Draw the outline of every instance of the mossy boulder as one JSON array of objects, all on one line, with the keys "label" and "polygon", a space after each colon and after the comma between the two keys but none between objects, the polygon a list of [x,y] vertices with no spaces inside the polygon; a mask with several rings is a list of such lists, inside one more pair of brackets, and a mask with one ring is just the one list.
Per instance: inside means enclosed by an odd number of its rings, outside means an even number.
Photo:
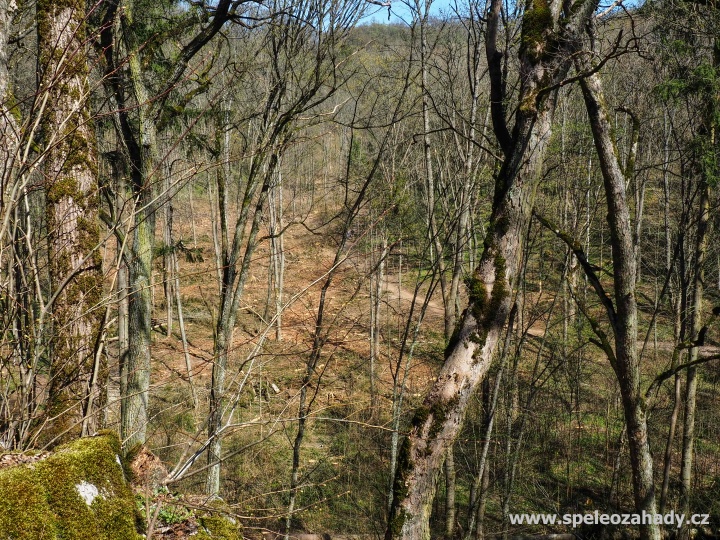
[{"label": "mossy boulder", "polygon": [[0,469],[0,538],[36,540],[54,539],[73,540],[136,540],[140,538],[135,527],[135,505],[133,493],[126,481],[120,457],[120,442],[115,434],[104,433],[99,436],[79,439],[57,448],[51,455],[37,462]]},{"label": "mossy boulder", "polygon": [[216,515],[207,515],[199,518],[200,529],[196,538],[199,540],[243,540],[241,529],[233,519],[227,516],[215,514]]}]

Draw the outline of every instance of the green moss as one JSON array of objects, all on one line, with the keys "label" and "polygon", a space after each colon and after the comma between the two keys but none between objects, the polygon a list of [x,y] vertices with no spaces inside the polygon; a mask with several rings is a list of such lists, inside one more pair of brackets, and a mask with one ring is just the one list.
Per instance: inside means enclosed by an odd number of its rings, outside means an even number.
[{"label": "green moss", "polygon": [[494,259],[495,279],[492,290],[489,295],[486,284],[475,275],[466,280],[472,313],[477,323],[477,334],[470,338],[479,344],[483,344],[497,312],[510,293],[506,283],[506,261],[500,254],[496,254]]},{"label": "green moss", "polygon": [[453,398],[447,401],[438,401],[431,407],[430,411],[432,415],[432,423],[429,430],[429,438],[432,439],[440,432],[447,418],[448,411],[452,409],[456,406],[459,396],[454,396]]},{"label": "green moss", "polygon": [[[410,450],[410,442],[407,436],[403,441],[398,456],[398,463],[393,485],[393,503],[388,523],[393,538],[399,537],[404,523],[407,516],[405,509],[399,505],[406,497],[408,492],[406,482],[408,472],[412,469],[413,463]],[[416,417],[422,408],[416,411]]]},{"label": "green moss", "polygon": [[7,538],[14,538],[20,540],[28,539],[55,538],[56,525],[43,487],[38,484],[29,465],[0,471],[0,535]]},{"label": "green moss", "polygon": [[487,288],[485,285],[477,276],[473,275],[466,280],[466,284],[468,291],[469,299],[473,316],[479,324],[481,320],[485,317],[485,309],[487,302]]},{"label": "green moss", "polygon": [[212,539],[219,540],[243,540],[242,527],[235,519],[230,517],[227,513],[227,506],[221,499],[217,499],[210,503],[212,510],[207,511],[198,517],[199,529],[197,537],[200,540],[208,540]]},{"label": "green moss", "polygon": [[528,55],[531,60],[536,61],[540,59],[547,52],[549,37],[549,32],[551,32],[553,27],[553,17],[547,0],[529,0],[523,18],[521,44],[524,52]]},{"label": "green moss", "polygon": [[8,88],[5,98],[5,107],[10,113],[14,119],[17,125],[22,125],[22,115],[20,110],[19,105],[15,97],[13,92]]},{"label": "green moss", "polygon": [[[120,444],[116,434],[105,433],[100,436],[80,439],[59,447],[54,454],[44,460],[31,464],[0,470],[0,537],[21,540],[43,540],[47,539],[82,540],[90,538],[100,540],[135,540],[139,538],[134,525],[134,503],[132,493],[126,482],[122,467],[118,463]],[[84,490],[95,497],[84,499],[80,492]]]},{"label": "green moss", "polygon": [[411,425],[416,428],[420,429],[427,419],[430,413],[429,409],[423,405],[421,405],[416,409],[411,422]]},{"label": "green moss", "polygon": [[393,538],[399,538],[406,518],[406,512],[404,508],[399,508],[399,509],[395,516],[391,520],[389,526],[391,533]]},{"label": "green moss", "polygon": [[222,540],[243,540],[240,526],[228,517],[221,515],[209,515],[199,518],[199,522],[201,526],[197,536],[199,540],[211,539]]}]

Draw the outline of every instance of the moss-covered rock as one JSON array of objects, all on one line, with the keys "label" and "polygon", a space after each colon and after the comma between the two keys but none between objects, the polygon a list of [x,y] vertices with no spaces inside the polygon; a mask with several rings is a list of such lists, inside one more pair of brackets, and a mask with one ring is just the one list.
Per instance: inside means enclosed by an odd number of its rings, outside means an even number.
[{"label": "moss-covered rock", "polygon": [[200,529],[197,536],[198,540],[243,540],[241,529],[233,519],[227,516],[219,514],[209,515],[199,518]]},{"label": "moss-covered rock", "polygon": [[140,537],[135,530],[135,507],[133,494],[126,481],[120,459],[120,442],[115,434],[105,433],[99,436],[75,440],[60,447],[50,456],[34,463],[20,465],[0,470],[0,538],[36,540],[54,539],[73,540],[136,540]]},{"label": "moss-covered rock", "polygon": [[196,538],[200,540],[243,540],[242,525],[234,518],[227,513],[228,507],[221,499],[216,499],[205,505],[204,510],[199,513],[197,519],[199,526],[198,534]]}]

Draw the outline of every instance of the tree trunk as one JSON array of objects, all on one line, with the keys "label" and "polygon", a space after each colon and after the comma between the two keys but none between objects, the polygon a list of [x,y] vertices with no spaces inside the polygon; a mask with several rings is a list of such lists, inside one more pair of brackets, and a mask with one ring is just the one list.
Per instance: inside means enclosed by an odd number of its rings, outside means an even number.
[{"label": "tree trunk", "polygon": [[675,376],[673,399],[673,405],[665,448],[663,462],[663,478],[659,503],[659,513],[664,514],[666,506],[669,487],[670,475],[672,467],[672,449],[675,438],[678,419],[681,401],[681,378],[679,374]]},{"label": "tree trunk", "polygon": [[449,326],[454,308],[449,302],[445,273],[444,254],[435,215],[436,206],[435,191],[435,177],[432,157],[430,111],[430,98],[428,80],[429,49],[427,35],[429,16],[432,0],[425,0],[423,4],[420,0],[416,0],[415,7],[418,18],[420,34],[421,88],[422,100],[423,134],[423,154],[425,174],[426,206],[427,213],[426,224],[431,266],[438,265],[440,282],[445,314],[444,336],[446,340],[450,338],[453,328]]},{"label": "tree trunk", "polygon": [[[431,283],[424,297],[417,319],[412,329],[412,318],[420,290],[420,284],[416,285],[413,301],[401,340],[400,353],[393,374],[392,417],[392,431],[390,453],[390,477],[391,481],[388,494],[388,511],[391,512],[395,499],[394,480],[397,469],[400,452],[400,439],[399,435],[400,431],[403,404],[408,377],[422,324],[425,318],[428,306],[436,285]],[[400,260],[398,267],[398,289],[400,289],[400,270],[403,266]]]},{"label": "tree trunk", "polygon": [[[155,233],[155,206],[152,174],[157,160],[157,137],[155,127],[143,105],[149,102],[149,97],[143,81],[139,59],[136,52],[130,56],[129,63],[136,102],[140,104],[139,111],[139,146],[133,163],[134,169],[133,194],[135,202],[133,226],[128,265],[129,292],[128,297],[128,353],[123,367],[126,373],[127,387],[121,398],[121,434],[124,449],[129,450],[139,444],[145,444],[148,418],[148,401],[149,397],[151,357],[152,274]],[[125,25],[132,25],[132,11],[128,8],[125,12]]]},{"label": "tree trunk", "polygon": [[[282,311],[285,265],[283,219],[283,187],[281,170],[277,170],[277,180],[269,192],[268,199],[268,206],[270,221],[270,240],[269,289],[268,294],[273,298],[276,333],[276,341],[282,341]],[[269,314],[269,304],[267,310]],[[270,319],[269,315],[266,320]]]},{"label": "tree trunk", "polygon": [[52,312],[50,344],[52,362],[51,371],[49,415],[61,415],[49,432],[54,435],[80,428],[78,421],[82,414],[80,403],[86,399],[89,390],[95,347],[100,331],[103,310],[97,309],[102,295],[101,255],[99,251],[98,196],[96,179],[97,161],[94,135],[86,102],[89,90],[85,46],[85,2],[76,0],[62,3],[40,0],[37,4],[37,16],[40,63],[42,74],[40,91],[49,93],[48,106],[43,112],[46,152],[45,167],[46,203],[50,263],[51,295],[57,295],[54,304],[47,306]]},{"label": "tree trunk", "polygon": [[[142,77],[141,57],[145,43],[138,43],[133,17],[135,5],[133,1],[123,2],[121,10],[119,0],[108,0],[102,3],[103,12],[99,43],[105,63],[103,81],[114,101],[118,130],[129,161],[134,204],[132,240],[124,254],[128,267],[129,290],[128,351],[121,365],[121,434],[125,451],[146,441],[148,395],[150,378],[153,246],[155,231],[154,174],[158,164],[156,129],[166,100],[180,80],[190,61],[217,33],[228,19],[231,0],[219,0],[211,21],[180,52],[172,74],[157,99],[150,99]],[[122,67],[118,66],[116,57],[119,40],[127,47],[128,56]],[[131,111],[138,116],[132,120],[129,115]]]},{"label": "tree trunk", "polygon": [[[693,341],[701,340],[702,322],[702,311],[705,275],[704,268],[707,255],[708,241],[711,226],[710,217],[710,178],[717,178],[718,170],[717,152],[718,112],[720,108],[720,93],[714,86],[712,93],[706,100],[706,108],[704,122],[707,131],[706,135],[711,159],[704,154],[701,158],[711,163],[698,164],[701,169],[699,210],[695,250],[695,265],[691,322],[692,336]],[[683,435],[683,445],[681,463],[681,509],[687,516],[690,512],[692,491],[692,471],[694,447],[694,431],[697,385],[697,375],[695,366],[687,369],[685,413]],[[720,39],[716,34],[713,40],[713,67],[716,71],[720,66]],[[689,363],[698,359],[698,346],[690,348]],[[688,537],[689,527],[684,526],[681,532],[681,537]]]},{"label": "tree trunk", "polygon": [[182,342],[188,380],[190,388],[193,406],[193,411],[197,414],[198,404],[197,394],[193,380],[193,369],[192,362],[189,351],[184,319],[182,299],[180,289],[180,277],[177,253],[173,252],[171,260],[173,267],[174,283],[173,288],[175,295],[175,302],[177,310],[178,323]]},{"label": "tree trunk", "polygon": [[[701,181],[700,191],[699,212],[695,251],[695,262],[691,322],[692,341],[698,340],[702,329],[702,312],[705,274],[704,267],[706,257],[710,223],[709,184],[704,177]],[[697,373],[695,367],[689,367],[686,374],[685,411],[683,429],[683,442],[681,462],[681,511],[690,516],[692,489],[692,473],[694,446],[694,432],[697,386]],[[698,360],[698,346],[690,348],[688,362],[691,363]],[[689,526],[684,526],[681,532],[682,537],[687,537],[689,533]],[[714,128],[711,132],[711,139],[714,134]]]},{"label": "tree trunk", "polygon": [[[659,503],[659,512],[664,515],[667,500],[672,462],[672,447],[674,443],[681,402],[681,380],[680,375],[676,374],[674,383],[673,404],[663,460],[663,478]],[[671,129],[668,124],[667,113],[665,113],[664,122],[665,131],[664,144],[663,177],[663,209],[665,245],[665,273],[670,276],[673,269],[672,256],[670,218],[669,151],[669,146],[671,134]],[[681,340],[680,329],[680,314],[676,308],[678,303],[677,296],[671,293],[670,303],[674,317],[674,339],[676,347]],[[672,369],[677,364],[677,360],[673,359]]]},{"label": "tree trunk", "polygon": [[153,256],[154,232],[154,213],[146,206],[152,203],[142,194],[137,200],[141,202],[136,206],[135,221],[128,263],[128,350],[121,367],[121,381],[126,381],[125,389],[121,388],[121,434],[124,450],[132,450],[136,445],[145,443],[148,418],[148,404],[150,380],[152,297],[151,292],[151,276]]},{"label": "tree trunk", "polygon": [[456,508],[455,507],[456,473],[453,448],[451,445],[448,449],[445,461],[445,480],[446,490],[445,513],[445,539],[450,540],[454,537]]},{"label": "tree trunk", "polygon": [[471,491],[475,496],[470,498],[467,529],[464,540],[470,540],[475,529],[477,538],[482,537],[482,525],[481,521],[484,516],[484,505],[487,498],[487,486],[489,479],[488,457],[495,420],[495,414],[504,373],[509,357],[509,348],[516,311],[511,314],[501,355],[500,365],[496,374],[491,396],[487,378],[483,382],[483,445],[481,451],[477,474],[472,484]]},{"label": "tree trunk", "polygon": [[[173,236],[173,215],[174,211],[172,198],[168,198],[164,206],[163,251],[163,287],[166,312],[166,337],[171,337],[172,333],[174,313],[173,304],[174,298],[175,274],[175,267],[174,263],[175,251]],[[165,177],[163,183],[163,189],[166,194],[170,194],[171,184],[172,166],[165,166]]]},{"label": "tree trunk", "polygon": [[13,19],[17,6],[15,0],[0,0],[0,132],[0,169],[0,177],[4,180],[2,189],[6,189],[11,164],[13,163],[14,153],[17,149],[17,122],[11,110],[7,108],[9,98],[8,45]]},{"label": "tree trunk", "polygon": [[[640,386],[640,370],[637,346],[637,305],[635,295],[636,269],[636,255],[625,188],[626,182],[611,136],[612,129],[608,117],[599,76],[596,72],[580,81],[603,177],[608,208],[608,219],[611,236],[615,298],[615,313],[609,310],[608,315],[614,331],[615,350],[610,359],[619,383],[627,429],[629,451],[631,462],[636,512],[657,513],[653,475],[653,463],[649,445],[645,403]],[[644,540],[659,540],[661,535],[659,525],[646,524],[640,526],[641,536]]]},{"label": "tree trunk", "polygon": [[[382,239],[382,247],[380,252],[379,259],[376,264],[376,270],[370,275],[370,309],[371,313],[370,334],[370,352],[369,373],[371,418],[376,419],[379,412],[377,408],[378,404],[378,398],[376,384],[376,371],[380,358],[380,329],[382,298],[383,284],[385,280],[385,273],[386,259],[389,251],[386,231],[381,231]],[[371,243],[371,249],[375,248]]]},{"label": "tree trunk", "polygon": [[[513,291],[521,265],[524,240],[542,160],[549,141],[556,94],[546,87],[564,79],[569,68],[569,52],[576,48],[580,29],[595,9],[594,2],[586,0],[555,30],[555,18],[560,16],[560,3],[530,5],[524,14],[520,56],[520,90],[515,125],[511,135],[505,122],[504,102],[505,98],[501,69],[502,54],[496,48],[501,1],[493,0],[488,18],[487,51],[490,68],[493,127],[505,157],[497,176],[490,225],[481,259],[470,283],[470,301],[446,350],[445,362],[431,391],[415,414],[409,434],[402,446],[394,485],[395,495],[386,532],[386,539],[400,538],[422,540],[429,539],[429,511],[435,494],[437,476],[448,448],[453,444],[460,430],[469,400],[488,370],[513,302]],[[553,40],[552,55],[547,52],[551,33]]]},{"label": "tree trunk", "polygon": [[[220,487],[220,472],[222,441],[223,405],[225,389],[225,375],[229,355],[232,345],[236,316],[249,272],[251,259],[258,245],[258,236],[272,176],[278,157],[272,154],[266,173],[261,176],[262,180],[251,173],[243,198],[242,207],[236,220],[232,243],[229,243],[227,219],[228,215],[226,186],[222,175],[218,176],[218,194],[223,264],[222,271],[220,310],[216,324],[216,333],[208,421],[208,437],[211,441],[208,452],[208,475],[206,481],[206,493],[212,497],[218,496]],[[251,223],[250,230],[246,232],[247,223]],[[255,195],[259,188],[260,193],[255,201]]]},{"label": "tree trunk", "polygon": [[[468,65],[472,67],[468,79],[470,90],[470,112],[468,120],[468,134],[466,143],[464,147],[463,180],[460,192],[459,203],[459,216],[455,234],[455,247],[453,256],[452,275],[445,310],[445,323],[446,339],[451,335],[456,323],[459,314],[457,309],[460,283],[463,272],[464,258],[470,244],[468,230],[471,219],[470,214],[474,181],[474,170],[475,158],[474,153],[476,142],[476,126],[478,113],[480,92],[481,66],[480,62],[482,43],[480,36],[479,22],[476,18],[479,6],[470,4],[469,14],[468,41],[474,44],[469,48],[467,57]],[[462,148],[458,143],[458,152]]]}]

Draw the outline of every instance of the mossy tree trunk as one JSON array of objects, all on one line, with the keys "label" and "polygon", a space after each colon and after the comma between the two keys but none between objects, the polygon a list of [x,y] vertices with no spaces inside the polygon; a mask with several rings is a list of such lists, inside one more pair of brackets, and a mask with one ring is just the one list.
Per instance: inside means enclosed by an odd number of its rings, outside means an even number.
[{"label": "mossy tree trunk", "polygon": [[85,25],[85,2],[77,0],[52,1],[38,0],[37,17],[41,79],[40,92],[50,94],[42,117],[45,149],[44,179],[46,196],[50,281],[50,301],[47,306],[52,314],[49,339],[51,375],[49,394],[49,414],[58,418],[48,433],[54,436],[79,430],[83,402],[88,396],[96,342],[100,331],[103,313],[98,307],[102,293],[101,255],[98,249],[99,241],[97,171],[97,160],[94,137],[87,100],[89,92]]},{"label": "mossy tree trunk", "polygon": [[142,76],[139,54],[140,45],[133,34],[134,2],[127,2],[120,19],[125,39],[130,48],[128,62],[129,85],[133,101],[137,103],[136,144],[131,156],[132,170],[132,193],[134,200],[132,238],[127,244],[129,253],[125,254],[128,267],[128,351],[120,365],[121,377],[121,427],[122,446],[127,450],[146,441],[151,360],[152,269],[155,236],[156,206],[155,202],[157,178],[153,176],[158,164],[158,151],[156,125],[149,109],[150,97]]},{"label": "mossy tree trunk", "polygon": [[579,0],[573,3],[528,1],[523,18],[520,53],[520,88],[512,133],[507,127],[505,105],[507,98],[502,70],[503,53],[497,50],[501,2],[493,0],[488,15],[486,45],[491,83],[491,100],[493,127],[504,158],[497,176],[489,229],[485,241],[483,254],[470,283],[470,301],[446,349],[445,362],[429,394],[414,415],[410,432],[403,445],[394,481],[394,496],[385,538],[429,539],[429,515],[437,484],[437,477],[447,450],[458,436],[469,401],[488,370],[513,302],[513,291],[521,267],[523,241],[530,215],[543,156],[548,145],[556,97],[555,86],[565,79],[570,66],[570,55],[578,46],[580,32],[597,5],[593,0]]}]

